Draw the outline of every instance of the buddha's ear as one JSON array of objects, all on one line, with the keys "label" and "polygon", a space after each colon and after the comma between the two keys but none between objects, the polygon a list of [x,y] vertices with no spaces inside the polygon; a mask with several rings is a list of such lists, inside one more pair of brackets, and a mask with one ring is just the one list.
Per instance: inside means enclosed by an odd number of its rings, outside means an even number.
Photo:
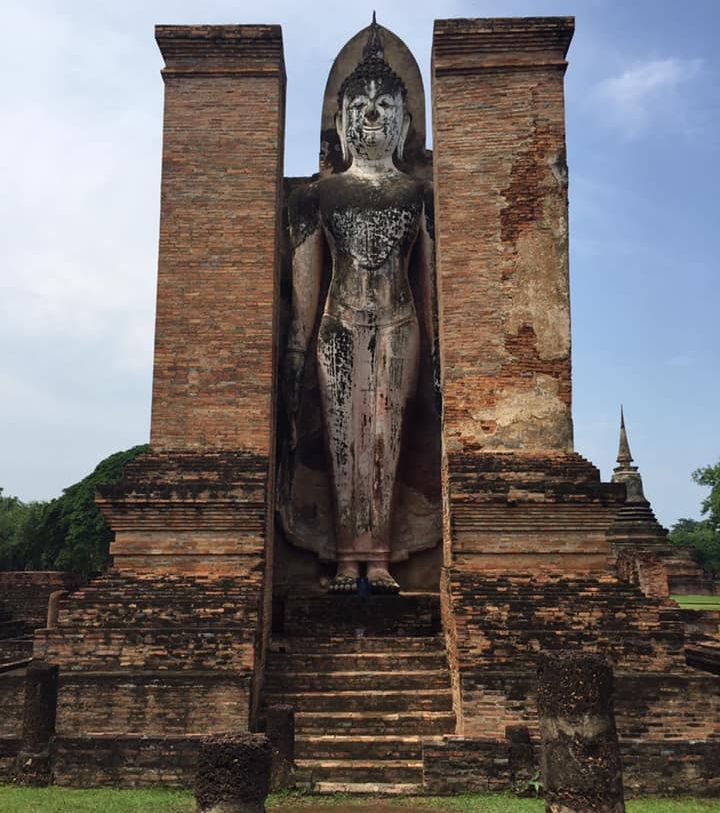
[{"label": "buddha's ear", "polygon": [[398,160],[403,160],[405,143],[411,121],[411,115],[405,111],[401,128],[400,136],[397,147],[397,154]]},{"label": "buddha's ear", "polygon": [[344,97],[341,107],[335,117],[335,125],[339,140],[341,149],[342,159],[346,164],[350,158],[346,136],[347,110],[347,101]]}]

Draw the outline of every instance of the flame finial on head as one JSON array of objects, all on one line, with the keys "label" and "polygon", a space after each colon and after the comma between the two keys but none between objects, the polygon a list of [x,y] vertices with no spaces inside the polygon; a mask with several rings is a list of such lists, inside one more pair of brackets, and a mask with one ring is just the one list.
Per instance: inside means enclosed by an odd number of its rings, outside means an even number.
[{"label": "flame finial on head", "polygon": [[363,59],[373,58],[384,59],[384,54],[380,39],[379,28],[376,19],[376,14],[374,10],[368,40],[363,49]]},{"label": "flame finial on head", "polygon": [[384,92],[392,93],[399,92],[405,100],[407,96],[407,89],[401,77],[396,74],[385,60],[380,28],[376,21],[376,15],[373,11],[373,18],[369,28],[368,39],[363,49],[361,61],[341,84],[338,95],[338,107],[342,108],[343,98],[346,94],[350,96],[364,93],[366,84],[373,80],[383,87]]}]

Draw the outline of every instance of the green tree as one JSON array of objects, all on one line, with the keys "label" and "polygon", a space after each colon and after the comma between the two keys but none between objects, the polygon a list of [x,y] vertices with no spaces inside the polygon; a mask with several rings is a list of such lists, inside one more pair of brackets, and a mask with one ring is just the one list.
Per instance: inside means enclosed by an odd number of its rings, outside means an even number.
[{"label": "green tree", "polygon": [[95,503],[95,490],[98,485],[118,482],[122,477],[126,465],[135,458],[149,449],[148,445],[142,445],[116,453],[101,461],[92,473],[79,482],[65,489],[61,497],[52,501],[47,507],[44,525],[46,545],[46,551],[53,563],[54,568],[85,574],[102,570],[107,565],[109,549],[113,534]]},{"label": "green tree", "polygon": [[116,453],[101,461],[92,473],[77,483],[63,490],[62,496],[47,502],[23,503],[15,497],[3,497],[0,488],[0,570],[55,569],[73,571],[84,575],[102,570],[106,566],[112,534],[94,501],[96,487],[101,484],[118,482],[122,477],[126,464],[150,448],[146,445],[139,445],[128,450]]},{"label": "green tree", "polygon": [[716,574],[720,573],[720,461],[716,464],[700,468],[693,472],[692,478],[698,485],[710,487],[710,492],[701,505],[702,520],[680,519],[673,526],[670,532],[670,538],[673,543],[692,547],[697,561],[706,570]]}]

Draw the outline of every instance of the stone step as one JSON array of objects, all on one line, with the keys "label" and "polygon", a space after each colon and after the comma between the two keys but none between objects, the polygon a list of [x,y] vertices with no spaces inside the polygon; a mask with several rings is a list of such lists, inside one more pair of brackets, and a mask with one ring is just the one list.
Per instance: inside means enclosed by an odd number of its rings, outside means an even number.
[{"label": "stone step", "polygon": [[444,652],[444,638],[439,635],[427,636],[341,636],[324,639],[312,637],[296,637],[272,640],[270,651],[274,653],[301,654],[330,654],[377,653],[408,654],[418,652]]},{"label": "stone step", "polygon": [[322,711],[298,711],[295,718],[297,736],[309,736],[333,734],[347,736],[365,735],[380,736],[401,736],[405,735],[432,736],[454,733],[456,723],[454,711],[409,711],[393,712],[371,711],[342,712],[321,710]]},{"label": "stone step", "polygon": [[265,695],[266,705],[289,704],[299,711],[446,711],[452,710],[452,697],[449,688],[415,691],[400,690],[376,691],[288,692],[278,693],[268,691]]},{"label": "stone step", "polygon": [[274,621],[281,623],[285,634],[289,636],[299,635],[324,637],[328,635],[352,633],[359,629],[370,635],[431,635],[440,631],[440,606],[438,594],[424,593],[411,593],[396,595],[373,595],[362,597],[358,595],[342,595],[288,596],[278,602],[279,611]]},{"label": "stone step", "polygon": [[423,794],[423,783],[392,783],[358,782],[316,782],[310,789],[317,794],[343,794],[369,796],[418,796]]},{"label": "stone step", "polygon": [[389,671],[418,671],[424,669],[447,669],[447,661],[444,649],[434,651],[424,652],[371,652],[349,653],[269,653],[266,668],[268,674],[281,671],[286,672],[319,671],[370,671],[374,672]]},{"label": "stone step", "polygon": [[321,692],[375,690],[375,691],[424,689],[450,689],[450,675],[447,669],[434,670],[404,671],[336,671],[314,672],[266,671],[265,691],[274,693],[291,691],[298,692]]},{"label": "stone step", "polygon": [[297,759],[295,765],[299,774],[313,784],[322,781],[361,783],[422,783],[422,760],[395,760],[315,759]]},{"label": "stone step", "polygon": [[561,637],[565,641],[603,638],[612,641],[627,641],[635,638],[639,643],[655,639],[681,644],[685,634],[673,624],[669,629],[660,624],[652,624],[635,627],[622,627],[592,626],[585,629],[562,628],[554,626],[538,627],[534,624],[526,626],[520,622],[513,621],[504,629],[494,624],[490,624],[483,620],[482,628],[486,635],[492,631],[494,641],[502,646],[507,638],[515,642],[520,642],[541,640],[544,647],[559,648],[558,642]]},{"label": "stone step", "polygon": [[373,760],[391,759],[398,760],[422,760],[422,737],[407,735],[403,736],[381,735],[334,735],[303,735],[295,738],[295,755],[297,759],[350,759]]}]

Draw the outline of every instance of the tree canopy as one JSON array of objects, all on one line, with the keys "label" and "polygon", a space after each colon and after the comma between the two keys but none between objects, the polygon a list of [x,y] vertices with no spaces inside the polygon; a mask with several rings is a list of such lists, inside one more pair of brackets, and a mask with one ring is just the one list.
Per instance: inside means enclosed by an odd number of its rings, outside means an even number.
[{"label": "tree canopy", "polygon": [[710,493],[701,503],[701,514],[705,517],[700,520],[684,518],[675,523],[670,532],[670,538],[673,543],[692,546],[697,561],[705,570],[720,574],[720,461],[716,464],[700,468],[693,472],[692,478],[698,485],[710,487]]},{"label": "tree canopy", "polygon": [[113,483],[121,480],[126,464],[150,448],[146,445],[138,445],[128,450],[115,453],[99,463],[92,473],[77,483],[63,490],[62,496],[47,502],[21,502],[17,497],[4,497],[0,488],[0,570],[42,570],[47,569],[72,571],[85,575],[103,570],[108,561],[109,546],[113,535],[94,502],[95,488],[102,483]]}]

